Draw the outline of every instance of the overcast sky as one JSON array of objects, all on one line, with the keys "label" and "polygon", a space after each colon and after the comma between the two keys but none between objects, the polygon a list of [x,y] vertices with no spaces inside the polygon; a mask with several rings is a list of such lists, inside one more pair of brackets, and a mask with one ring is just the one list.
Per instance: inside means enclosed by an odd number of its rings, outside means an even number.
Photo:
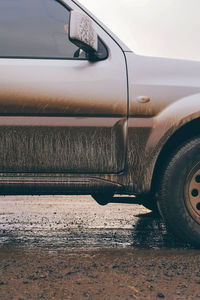
[{"label": "overcast sky", "polygon": [[189,59],[200,60],[200,19],[199,15],[200,9],[200,0],[98,0],[78,0],[83,4],[116,34],[136,53],[146,55]]}]

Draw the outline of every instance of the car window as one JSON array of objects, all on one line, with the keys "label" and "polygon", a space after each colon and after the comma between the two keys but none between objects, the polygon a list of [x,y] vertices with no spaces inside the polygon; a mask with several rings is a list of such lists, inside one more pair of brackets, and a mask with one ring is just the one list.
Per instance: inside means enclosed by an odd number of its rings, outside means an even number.
[{"label": "car window", "polygon": [[0,0],[0,57],[47,58],[66,58],[70,59],[72,58],[76,59],[85,58],[85,53],[81,51],[81,54],[77,53],[78,48],[68,40],[68,28],[70,11],[58,1],[54,0]]}]

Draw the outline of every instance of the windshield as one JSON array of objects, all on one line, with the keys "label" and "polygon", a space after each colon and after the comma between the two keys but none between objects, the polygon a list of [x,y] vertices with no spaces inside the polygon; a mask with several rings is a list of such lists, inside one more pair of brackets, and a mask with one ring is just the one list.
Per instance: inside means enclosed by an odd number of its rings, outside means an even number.
[{"label": "windshield", "polygon": [[200,5],[200,0],[161,0],[119,0],[115,1],[111,0],[103,0],[99,1],[89,0],[78,0],[95,15],[121,39],[131,50],[140,55],[155,56],[194,60],[200,60],[200,21],[199,17]]}]

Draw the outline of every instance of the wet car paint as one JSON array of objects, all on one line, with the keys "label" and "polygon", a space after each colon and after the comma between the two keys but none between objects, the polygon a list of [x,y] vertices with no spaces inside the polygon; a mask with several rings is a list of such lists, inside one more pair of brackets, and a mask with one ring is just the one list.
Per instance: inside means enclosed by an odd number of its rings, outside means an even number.
[{"label": "wet car paint", "polygon": [[[200,62],[194,61],[166,58],[151,57],[136,55],[133,53],[125,52],[127,61],[129,82],[129,95],[130,99],[129,106],[129,117],[155,117],[169,106],[174,104],[179,100],[179,107],[182,108],[180,100],[184,100],[186,98],[189,103],[191,102],[190,97],[196,94],[199,98],[200,88],[199,80],[200,72]],[[148,103],[139,101],[141,96],[145,96],[149,99]],[[178,109],[175,113],[179,114]],[[169,119],[170,115],[168,115]]]}]

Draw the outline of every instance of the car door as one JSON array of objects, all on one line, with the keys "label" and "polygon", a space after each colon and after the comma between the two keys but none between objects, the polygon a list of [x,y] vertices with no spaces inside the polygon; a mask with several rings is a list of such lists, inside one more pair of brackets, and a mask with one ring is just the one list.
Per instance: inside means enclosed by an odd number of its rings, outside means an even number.
[{"label": "car door", "polygon": [[123,52],[113,39],[96,24],[96,29],[101,40],[101,45],[107,53],[107,58],[97,62],[90,62],[84,52],[80,55],[77,47],[69,41],[68,35],[70,8],[79,8],[70,1],[63,2],[55,0],[1,0],[0,5],[0,172],[33,172],[98,173],[116,173],[124,170],[126,146],[127,102],[127,84],[125,58]]}]

